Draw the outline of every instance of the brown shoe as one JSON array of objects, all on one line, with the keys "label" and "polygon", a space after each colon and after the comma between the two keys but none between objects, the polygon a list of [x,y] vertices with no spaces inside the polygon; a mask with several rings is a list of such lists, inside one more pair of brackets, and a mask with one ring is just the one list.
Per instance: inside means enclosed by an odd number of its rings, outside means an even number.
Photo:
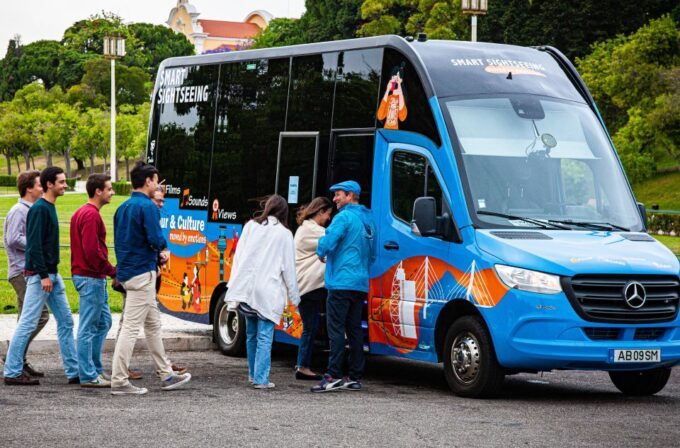
[{"label": "brown shoe", "polygon": [[184,366],[178,365],[174,363],[172,363],[171,366],[172,370],[176,373],[181,375],[187,372],[187,368]]},{"label": "brown shoe", "polygon": [[44,377],[45,375],[44,373],[36,370],[28,363],[26,362],[23,367],[23,372],[27,375],[31,377]]},{"label": "brown shoe", "polygon": [[143,374],[140,371],[132,369],[128,369],[128,378],[131,380],[138,380],[143,378]]},{"label": "brown shoe", "polygon": [[31,378],[27,374],[22,373],[19,377],[4,377],[4,381],[5,385],[12,385],[27,386],[38,385],[40,384],[39,380]]}]

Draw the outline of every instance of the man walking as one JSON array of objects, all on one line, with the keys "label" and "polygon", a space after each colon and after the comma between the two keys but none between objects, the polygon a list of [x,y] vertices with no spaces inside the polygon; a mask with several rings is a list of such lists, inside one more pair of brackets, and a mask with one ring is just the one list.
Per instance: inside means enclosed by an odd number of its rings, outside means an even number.
[{"label": "man walking", "polygon": [[[20,195],[19,201],[9,211],[4,222],[4,245],[6,249],[8,261],[8,278],[17,295],[18,311],[17,320],[21,315],[26,289],[26,280],[23,275],[25,264],[26,236],[26,220],[30,207],[44,194],[40,181],[40,171],[34,170],[21,173],[17,179],[17,185]],[[37,326],[30,336],[23,357],[23,370],[24,376],[33,377],[43,377],[44,373],[35,370],[26,360],[26,353],[31,342],[47,323],[49,319],[49,312],[46,304],[41,311]]]},{"label": "man walking", "polygon": [[128,381],[128,368],[139,329],[143,324],[148,347],[160,378],[162,390],[171,390],[180,387],[190,381],[191,377],[190,373],[180,374],[174,373],[166,357],[161,335],[161,327],[160,314],[156,300],[155,287],[159,255],[163,262],[167,261],[166,242],[161,232],[159,210],[150,199],[158,187],[158,171],[154,166],[140,162],[131,170],[131,180],[134,191],[129,199],[119,206],[114,217],[114,244],[118,262],[117,277],[127,292],[124,323],[114,351],[111,394],[116,395],[132,394],[139,395],[147,393],[147,389],[134,386]]},{"label": "man walking", "polygon": [[[322,261],[326,260],[325,282],[328,293],[326,309],[327,330],[330,343],[330,351],[327,371],[320,383],[311,388],[311,392],[323,392],[342,389],[357,391],[361,390],[361,378],[364,368],[362,312],[369,288],[369,267],[375,256],[375,229],[371,211],[359,203],[361,188],[356,181],[345,181],[332,186],[329,191],[334,192],[334,202],[339,211],[326,231],[326,235],[319,240],[317,254]],[[349,341],[349,360],[348,377],[343,378],[343,368],[345,341],[345,333]]]},{"label": "man walking", "polygon": [[59,262],[59,231],[55,203],[58,197],[64,194],[66,187],[66,180],[63,170],[58,167],[48,167],[40,174],[40,180],[44,193],[44,197],[36,201],[30,209],[27,216],[25,266],[24,276],[27,282],[24,304],[17,328],[10,344],[4,369],[4,382],[8,385],[34,385],[39,384],[38,380],[31,379],[23,374],[23,357],[31,335],[37,327],[43,307],[47,304],[57,321],[58,340],[65,371],[69,384],[79,384],[78,369],[73,334],[73,321],[66,295],[63,280],[57,270]]},{"label": "man walking", "polygon": [[116,270],[108,260],[108,250],[106,244],[106,229],[99,210],[105,205],[109,204],[114,193],[110,176],[102,174],[92,174],[86,182],[86,190],[89,198],[88,202],[77,210],[71,219],[70,231],[71,251],[71,265],[72,279],[80,298],[80,318],[77,336],[77,348],[80,384],[84,388],[111,387],[110,381],[104,376],[101,355],[106,336],[112,324],[112,320],[108,302],[108,295],[106,277],[111,277],[115,282]]}]

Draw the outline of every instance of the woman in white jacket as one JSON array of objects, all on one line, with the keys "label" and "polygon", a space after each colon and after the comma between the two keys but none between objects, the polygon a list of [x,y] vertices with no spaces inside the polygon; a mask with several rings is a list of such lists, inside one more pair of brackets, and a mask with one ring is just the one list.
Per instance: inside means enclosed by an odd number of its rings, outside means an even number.
[{"label": "woman in white jacket", "polygon": [[307,380],[321,380],[321,376],[310,370],[313,344],[318,327],[320,307],[321,302],[326,299],[327,293],[324,283],[325,264],[321,262],[316,254],[319,239],[325,235],[325,226],[328,225],[333,207],[333,203],[326,197],[317,197],[298,211],[297,221],[299,226],[295,234],[296,261],[297,279],[301,296],[301,300],[298,308],[303,324],[303,329],[298,350],[296,379]]},{"label": "woman in white jacket", "polygon": [[269,379],[271,360],[271,350],[275,325],[279,323],[288,299],[297,306],[300,300],[296,278],[295,263],[295,250],[292,232],[287,228],[288,216],[288,204],[282,196],[272,195],[267,200],[261,213],[245,225],[236,248],[226,299],[233,308],[236,302],[246,321],[246,341],[249,370],[249,378],[256,389],[269,389],[275,386]]}]

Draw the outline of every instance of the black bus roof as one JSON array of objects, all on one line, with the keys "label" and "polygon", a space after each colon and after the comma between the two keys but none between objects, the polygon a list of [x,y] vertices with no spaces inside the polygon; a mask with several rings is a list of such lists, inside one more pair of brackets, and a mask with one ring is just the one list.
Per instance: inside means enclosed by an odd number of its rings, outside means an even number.
[{"label": "black bus roof", "polygon": [[[381,36],[287,46],[170,58],[161,63],[158,73],[169,67],[187,66],[280,58],[374,48],[393,48],[401,52],[412,62],[422,81],[427,98],[435,95],[440,98],[464,94],[507,93],[531,93],[578,101],[588,101],[590,95],[571,64],[559,51],[549,47],[534,48],[492,43],[434,40],[410,41],[395,35]],[[498,72],[509,67],[514,76]],[[505,79],[516,80],[507,83]]]}]

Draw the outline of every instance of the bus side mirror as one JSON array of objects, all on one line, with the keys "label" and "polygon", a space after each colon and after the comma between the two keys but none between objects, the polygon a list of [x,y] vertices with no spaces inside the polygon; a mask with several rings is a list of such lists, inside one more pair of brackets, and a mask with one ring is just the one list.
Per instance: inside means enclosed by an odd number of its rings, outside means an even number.
[{"label": "bus side mirror", "polygon": [[637,202],[638,209],[640,213],[641,217],[643,221],[643,225],[645,232],[647,229],[647,218],[646,209],[644,204],[640,202]]},{"label": "bus side mirror", "polygon": [[414,234],[422,236],[431,236],[437,234],[436,205],[436,200],[432,197],[419,197],[414,201],[412,227],[412,230]]}]

